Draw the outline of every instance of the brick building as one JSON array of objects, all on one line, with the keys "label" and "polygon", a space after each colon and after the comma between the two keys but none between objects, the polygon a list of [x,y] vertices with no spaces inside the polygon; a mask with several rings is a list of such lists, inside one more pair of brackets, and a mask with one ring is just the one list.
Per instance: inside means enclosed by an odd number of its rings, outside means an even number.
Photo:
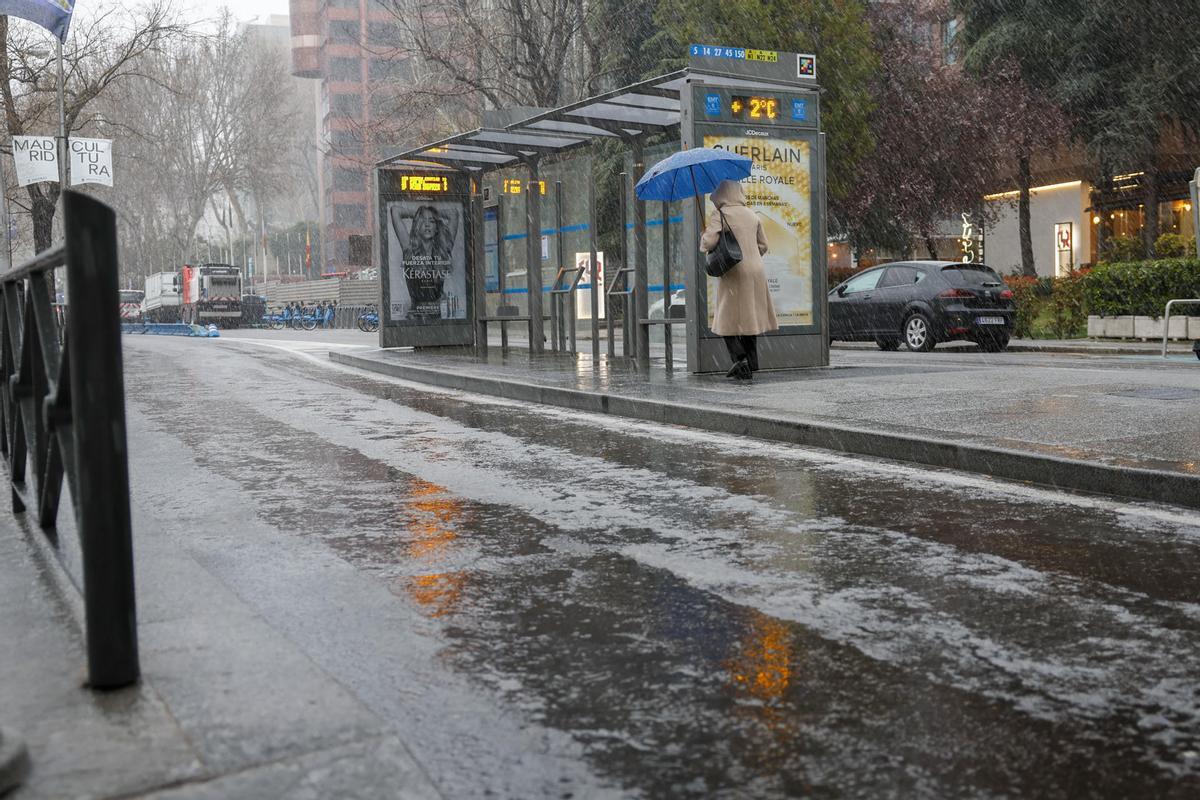
[{"label": "brick building", "polygon": [[355,272],[373,264],[375,223],[371,213],[371,167],[377,159],[377,144],[372,141],[373,107],[370,85],[389,69],[388,49],[397,40],[394,16],[374,0],[290,0],[293,75],[318,80],[316,124],[321,153],[318,162],[322,253],[321,260],[322,272]]}]

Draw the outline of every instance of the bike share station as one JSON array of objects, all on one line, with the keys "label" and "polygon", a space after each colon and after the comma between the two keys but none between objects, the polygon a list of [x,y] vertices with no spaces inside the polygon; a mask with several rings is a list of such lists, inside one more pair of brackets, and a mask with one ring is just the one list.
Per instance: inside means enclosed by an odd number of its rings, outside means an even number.
[{"label": "bike share station", "polygon": [[[760,216],[770,246],[764,262],[780,329],[759,339],[759,359],[765,370],[829,365],[826,292],[825,157],[814,56],[743,48],[691,45],[687,68],[493,128],[480,128],[403,152],[378,163],[375,173],[381,281],[381,347],[474,347],[486,354],[489,325],[500,325],[502,346],[507,348],[510,325],[526,327],[531,355],[544,353],[548,319],[552,351],[575,353],[576,316],[590,316],[593,360],[600,360],[600,325],[606,326],[608,357],[615,357],[615,309],[622,309],[622,352],[642,369],[649,367],[651,330],[661,325],[668,373],[673,367],[672,326],[685,324],[689,372],[724,372],[730,364],[723,340],[710,330],[716,281],[706,276],[698,243],[703,223],[695,200],[680,202],[673,218],[669,204],[637,200],[631,189],[644,172],[646,142],[678,136],[679,146],[723,148],[752,158],[752,173],[743,183],[748,203]],[[601,140],[621,142],[631,156],[631,173],[621,173],[619,246],[603,266],[598,259],[595,190],[589,171],[565,194],[561,180],[549,186],[545,176],[564,162],[558,157]],[[662,298],[662,317],[650,319],[649,227],[660,233],[661,282],[653,291]],[[671,261],[675,252],[686,290],[685,317],[672,302]],[[524,198],[524,225],[514,224],[504,202]],[[586,224],[564,219],[564,203],[587,215]],[[572,238],[583,251],[568,257],[566,241]],[[522,168],[525,182],[500,176]],[[523,286],[509,285],[506,279],[523,274]],[[554,210],[550,227],[545,227],[545,205]],[[656,206],[657,219],[648,220],[648,205]]]}]

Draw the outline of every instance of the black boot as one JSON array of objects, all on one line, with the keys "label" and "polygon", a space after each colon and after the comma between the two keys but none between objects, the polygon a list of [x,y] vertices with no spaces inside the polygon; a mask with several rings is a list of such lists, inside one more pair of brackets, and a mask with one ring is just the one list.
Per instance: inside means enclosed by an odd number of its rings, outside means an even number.
[{"label": "black boot", "polygon": [[726,374],[726,377],[739,380],[749,380],[752,376],[752,372],[748,362],[744,357],[736,361],[731,368]]}]

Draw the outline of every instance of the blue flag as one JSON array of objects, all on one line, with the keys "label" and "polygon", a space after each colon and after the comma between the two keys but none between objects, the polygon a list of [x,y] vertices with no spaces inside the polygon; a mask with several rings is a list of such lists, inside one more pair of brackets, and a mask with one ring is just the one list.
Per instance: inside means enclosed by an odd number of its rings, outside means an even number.
[{"label": "blue flag", "polygon": [[51,31],[60,41],[65,42],[73,12],[74,0],[0,0],[0,13],[19,17],[33,22]]}]

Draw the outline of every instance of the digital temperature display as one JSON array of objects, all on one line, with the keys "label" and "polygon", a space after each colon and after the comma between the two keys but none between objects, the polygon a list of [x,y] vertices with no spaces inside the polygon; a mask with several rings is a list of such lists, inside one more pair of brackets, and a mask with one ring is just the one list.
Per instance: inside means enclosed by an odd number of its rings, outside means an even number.
[{"label": "digital temperature display", "polygon": [[735,95],[730,97],[729,109],[733,118],[742,121],[774,121],[779,118],[780,110],[780,101],[778,97],[758,96],[741,96]]},{"label": "digital temperature display", "polygon": [[412,175],[405,174],[400,176],[400,187],[401,191],[436,193],[443,193],[449,190],[448,178],[444,176]]}]

